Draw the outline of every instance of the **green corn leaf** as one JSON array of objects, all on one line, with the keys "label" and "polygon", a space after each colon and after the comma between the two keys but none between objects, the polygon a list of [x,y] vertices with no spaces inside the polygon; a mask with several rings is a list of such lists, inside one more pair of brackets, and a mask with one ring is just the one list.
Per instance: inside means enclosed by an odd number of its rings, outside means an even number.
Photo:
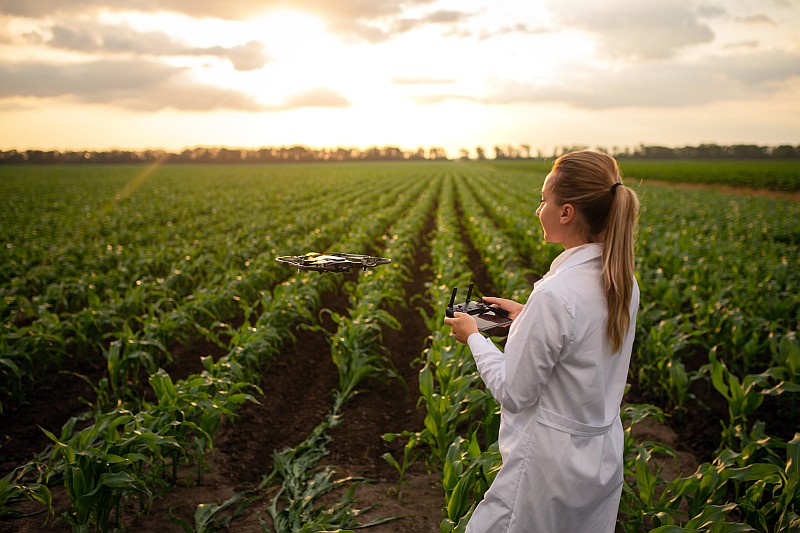
[{"label": "green corn leaf", "polygon": [[100,490],[100,486],[116,488],[125,488],[134,485],[136,481],[131,475],[126,472],[115,472],[111,473],[102,473],[98,481],[98,486],[94,491]]},{"label": "green corn leaf", "polygon": [[387,452],[383,454],[382,453],[381,458],[387,462],[396,469],[396,470],[401,471],[401,467],[397,460],[388,452]]},{"label": "green corn leaf", "polygon": [[635,472],[636,484],[640,496],[647,506],[653,507],[655,500],[655,492],[656,480],[650,468],[649,464],[651,460],[651,456],[649,450],[642,445],[639,449],[636,460],[636,467]]},{"label": "green corn leaf", "polygon": [[787,451],[786,474],[788,478],[797,482],[800,480],[800,433],[796,433],[792,439],[787,445]]},{"label": "green corn leaf", "polygon": [[784,480],[784,473],[782,468],[776,465],[765,463],[757,463],[741,468],[727,468],[721,471],[721,479],[732,479],[740,481],[762,481],[766,483],[778,483],[782,484]]}]

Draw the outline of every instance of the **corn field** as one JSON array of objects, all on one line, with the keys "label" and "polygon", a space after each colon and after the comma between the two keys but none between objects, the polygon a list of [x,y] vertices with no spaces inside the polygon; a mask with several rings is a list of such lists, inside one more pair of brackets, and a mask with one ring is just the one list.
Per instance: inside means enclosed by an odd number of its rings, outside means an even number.
[{"label": "corn field", "polygon": [[[545,242],[535,212],[548,163],[483,161],[258,165],[0,166],[0,436],[0,531],[321,531],[348,531],[367,525],[375,532],[424,530],[460,533],[499,469],[499,407],[481,383],[468,349],[455,343],[442,319],[452,288],[476,284],[476,295],[496,295],[523,301],[562,248]],[[800,319],[800,201],[790,193],[752,193],[663,184],[669,166],[640,160],[628,170],[622,161],[626,183],[637,191],[642,202],[636,264],[642,301],[622,415],[625,428],[625,480],[617,527],[618,532],[791,532],[800,530],[800,342],[796,336]],[[273,260],[310,251],[365,253],[392,258],[390,265],[347,274],[298,272]],[[772,166],[768,180],[798,189],[800,164]],[[662,426],[678,436],[672,444],[640,436],[646,424]],[[702,181],[708,162],[680,166],[688,181]],[[758,188],[761,168],[751,163],[740,168]]]}]

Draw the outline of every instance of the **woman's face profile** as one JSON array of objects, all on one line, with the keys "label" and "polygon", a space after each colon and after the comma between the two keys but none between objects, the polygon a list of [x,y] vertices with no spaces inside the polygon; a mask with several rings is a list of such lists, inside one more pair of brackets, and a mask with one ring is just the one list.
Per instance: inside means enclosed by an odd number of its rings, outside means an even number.
[{"label": "woman's face profile", "polygon": [[553,176],[551,172],[545,179],[541,193],[541,202],[535,214],[538,216],[543,229],[545,240],[549,242],[561,242],[560,230],[562,225],[559,223],[560,215],[560,207],[552,191],[552,184]]}]

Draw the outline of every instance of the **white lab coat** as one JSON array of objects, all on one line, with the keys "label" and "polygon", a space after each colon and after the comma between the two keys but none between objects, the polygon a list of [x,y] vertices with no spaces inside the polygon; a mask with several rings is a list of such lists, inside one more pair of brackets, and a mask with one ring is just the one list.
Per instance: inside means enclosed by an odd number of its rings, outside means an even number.
[{"label": "white lab coat", "polygon": [[621,351],[613,355],[605,335],[606,305],[602,285],[602,244],[585,244],[565,251],[554,260],[548,273],[538,282],[520,314],[511,325],[504,354],[488,339],[479,334],[470,335],[468,342],[483,381],[501,406],[499,442],[503,465],[469,522],[466,532],[571,533],[605,533],[614,531],[623,481],[623,431],[619,415],[631,355],[640,290],[635,282],[630,307],[630,326]]}]

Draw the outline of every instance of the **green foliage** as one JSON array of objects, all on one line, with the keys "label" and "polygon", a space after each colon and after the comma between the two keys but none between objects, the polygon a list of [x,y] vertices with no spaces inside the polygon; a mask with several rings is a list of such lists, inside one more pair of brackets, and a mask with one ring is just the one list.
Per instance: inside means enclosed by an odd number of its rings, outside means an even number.
[{"label": "green foliage", "polygon": [[50,490],[46,485],[40,483],[22,484],[20,479],[21,475],[20,469],[16,469],[0,479],[0,518],[12,518],[20,515],[19,511],[8,504],[25,499],[34,500],[45,506],[52,515],[53,511],[52,496]]},{"label": "green foliage", "polygon": [[800,191],[800,161],[776,161],[762,160],[758,161],[690,160],[667,161],[663,160],[622,160],[621,164],[627,180],[655,180],[673,183],[691,183],[714,184],[781,191]]},{"label": "green foliage", "polygon": [[47,430],[43,430],[55,444],[53,457],[61,460],[60,468],[67,493],[73,506],[65,515],[66,521],[75,527],[94,526],[99,531],[108,531],[112,513],[116,509],[116,524],[120,521],[119,507],[122,497],[127,494],[139,496],[144,508],[144,499],[152,500],[152,492],[147,483],[147,477],[152,474],[149,465],[163,463],[167,455],[180,447],[175,440],[150,429],[142,418],[121,408],[98,418],[94,424],[67,439],[60,439]]},{"label": "green foliage", "polygon": [[[47,428],[54,445],[42,463],[26,465],[0,480],[0,513],[7,517],[19,499],[31,499],[51,508],[48,484],[64,482],[72,505],[66,517],[77,528],[113,528],[125,498],[148,499],[175,482],[178,464],[193,464],[200,480],[216,431],[244,402],[257,400],[259,378],[286,344],[319,319],[322,293],[345,289],[351,298],[347,311],[331,315],[338,329],[331,336],[331,356],[341,373],[333,413],[368,379],[395,379],[382,333],[399,324],[388,311],[414,300],[403,291],[418,246],[430,237],[430,281],[423,296],[434,311],[423,316],[431,337],[420,359],[419,404],[427,410],[423,428],[401,428],[383,438],[405,440],[401,457],[385,456],[402,477],[420,457],[442,474],[443,531],[461,531],[497,469],[498,405],[484,389],[467,349],[455,346],[440,316],[453,286],[466,287],[480,267],[496,294],[524,301],[533,280],[544,273],[561,248],[544,241],[534,213],[547,162],[485,162],[471,163],[161,167],[146,175],[139,166],[0,168],[4,194],[0,200],[0,407],[13,406],[48,373],[92,365],[104,367],[90,412],[70,420],[58,434]],[[691,475],[666,480],[657,465],[674,452],[658,442],[636,443],[626,426],[625,457],[626,483],[621,504],[625,531],[790,531],[798,527],[797,436],[784,443],[762,416],[765,404],[788,420],[797,420],[800,385],[798,223],[800,207],[795,200],[648,184],[648,180],[700,181],[798,191],[796,162],[655,162],[622,160],[626,181],[643,200],[636,266],[642,294],[630,380],[675,421],[704,408],[696,396],[704,388],[726,401],[729,413],[721,420],[718,452]],[[280,522],[289,493],[297,511],[285,527],[351,527],[352,490],[313,461],[297,471],[316,486],[287,485],[273,511]],[[281,253],[357,249],[391,257],[393,264],[360,274],[357,282],[343,287],[339,276],[297,276],[273,260]],[[203,359],[203,371],[178,381],[168,376],[177,348],[209,343],[227,354]],[[198,508],[193,525],[176,516],[182,527],[212,530],[224,526],[246,498]],[[332,509],[302,500],[332,486],[343,491],[342,506]],[[629,425],[660,412],[650,406],[624,408]],[[436,217],[431,236],[422,234],[429,217]],[[471,250],[482,266],[469,264]],[[140,394],[146,381],[154,392]]]},{"label": "green foliage", "polygon": [[501,460],[496,441],[487,451],[482,451],[477,438],[477,431],[474,431],[468,441],[456,436],[449,449],[443,467],[443,486],[445,494],[445,518],[440,526],[443,533],[449,531],[464,531],[467,523],[473,512],[494,479],[501,466]]}]

